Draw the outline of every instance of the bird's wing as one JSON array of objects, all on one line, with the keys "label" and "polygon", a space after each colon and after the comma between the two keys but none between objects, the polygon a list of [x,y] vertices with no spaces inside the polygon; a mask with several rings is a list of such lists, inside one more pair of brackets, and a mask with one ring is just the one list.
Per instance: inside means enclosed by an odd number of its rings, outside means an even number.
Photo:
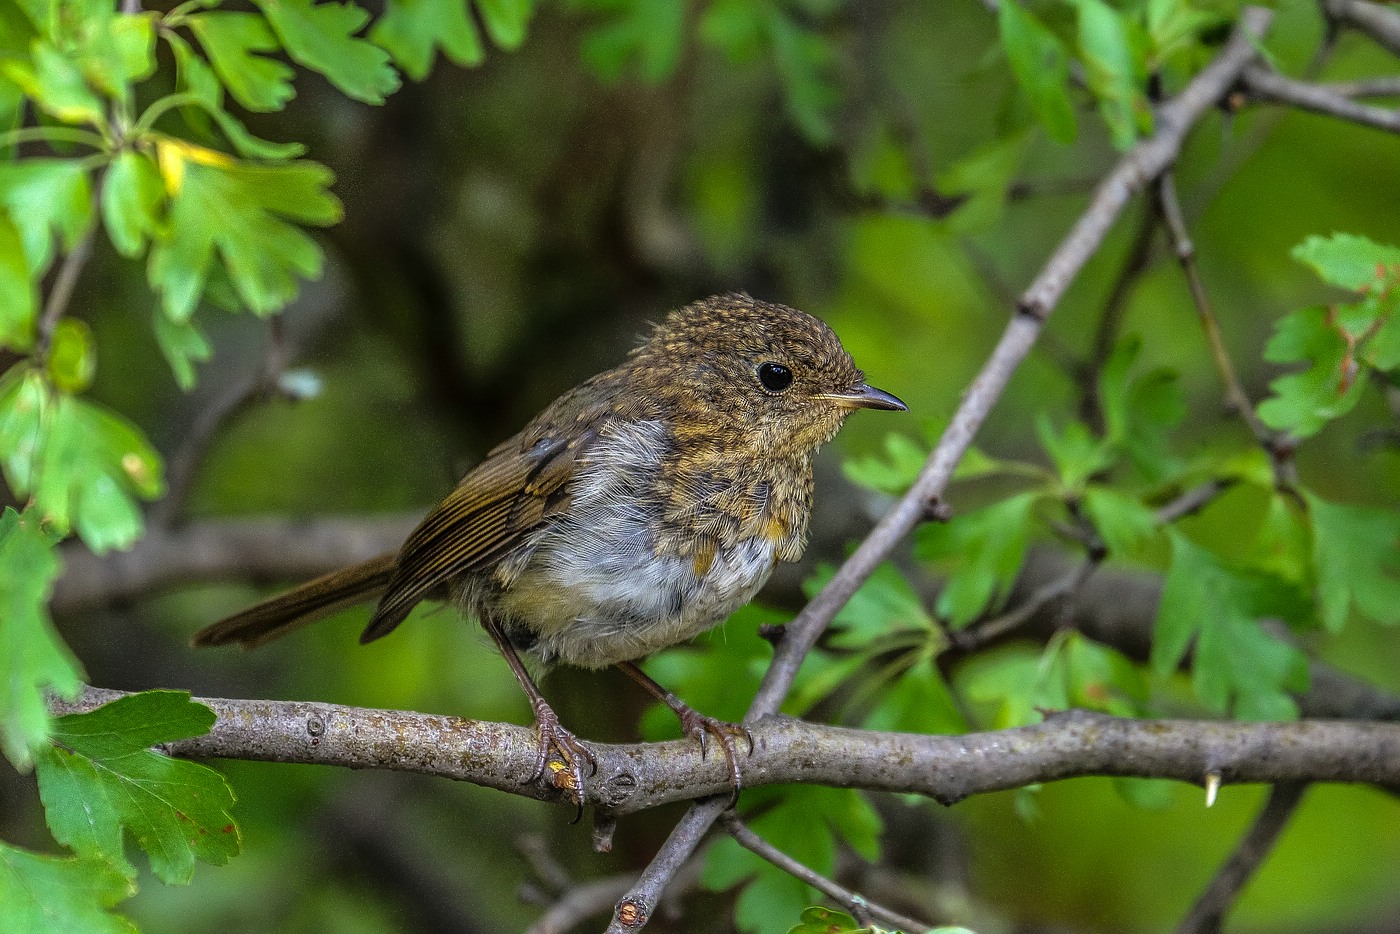
[{"label": "bird's wing", "polygon": [[485,461],[463,478],[452,492],[429,513],[401,547],[392,579],[360,641],[366,643],[387,634],[406,618],[413,607],[458,574],[480,568],[518,544],[523,537],[568,506],[567,484],[610,412],[596,403],[599,387],[585,384],[557,401],[521,433],[493,450]]}]

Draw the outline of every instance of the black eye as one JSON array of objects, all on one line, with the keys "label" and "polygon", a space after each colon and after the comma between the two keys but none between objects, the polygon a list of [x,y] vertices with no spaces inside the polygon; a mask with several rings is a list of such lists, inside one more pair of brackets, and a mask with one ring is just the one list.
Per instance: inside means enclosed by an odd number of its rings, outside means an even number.
[{"label": "black eye", "polygon": [[769,362],[765,362],[759,366],[757,373],[759,380],[766,389],[772,392],[781,392],[789,387],[793,380],[793,375],[790,369],[780,364]]}]

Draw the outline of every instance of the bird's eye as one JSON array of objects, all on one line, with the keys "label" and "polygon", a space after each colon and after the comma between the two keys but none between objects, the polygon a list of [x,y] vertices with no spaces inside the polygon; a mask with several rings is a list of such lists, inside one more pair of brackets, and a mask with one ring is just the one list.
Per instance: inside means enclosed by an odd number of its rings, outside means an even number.
[{"label": "bird's eye", "polygon": [[772,362],[765,362],[759,366],[757,373],[759,380],[766,389],[772,392],[782,392],[790,386],[793,380],[793,374],[789,368],[780,364]]}]

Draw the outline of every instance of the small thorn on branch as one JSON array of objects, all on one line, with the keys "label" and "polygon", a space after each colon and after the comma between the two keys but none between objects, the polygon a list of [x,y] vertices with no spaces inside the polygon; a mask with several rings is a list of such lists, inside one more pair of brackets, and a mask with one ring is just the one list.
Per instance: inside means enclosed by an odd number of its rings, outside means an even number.
[{"label": "small thorn on branch", "polygon": [[1216,771],[1211,771],[1206,774],[1204,782],[1205,794],[1205,808],[1212,808],[1217,799],[1218,793],[1221,786],[1222,776],[1220,772]]}]

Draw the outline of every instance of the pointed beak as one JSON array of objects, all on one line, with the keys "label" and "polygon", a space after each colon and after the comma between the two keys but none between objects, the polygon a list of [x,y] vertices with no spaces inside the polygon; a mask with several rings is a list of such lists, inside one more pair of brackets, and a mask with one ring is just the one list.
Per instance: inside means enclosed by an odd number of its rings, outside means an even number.
[{"label": "pointed beak", "polygon": [[826,394],[820,397],[833,403],[840,407],[854,409],[863,408],[896,411],[907,411],[907,406],[897,397],[883,390],[861,383],[848,393]]}]

